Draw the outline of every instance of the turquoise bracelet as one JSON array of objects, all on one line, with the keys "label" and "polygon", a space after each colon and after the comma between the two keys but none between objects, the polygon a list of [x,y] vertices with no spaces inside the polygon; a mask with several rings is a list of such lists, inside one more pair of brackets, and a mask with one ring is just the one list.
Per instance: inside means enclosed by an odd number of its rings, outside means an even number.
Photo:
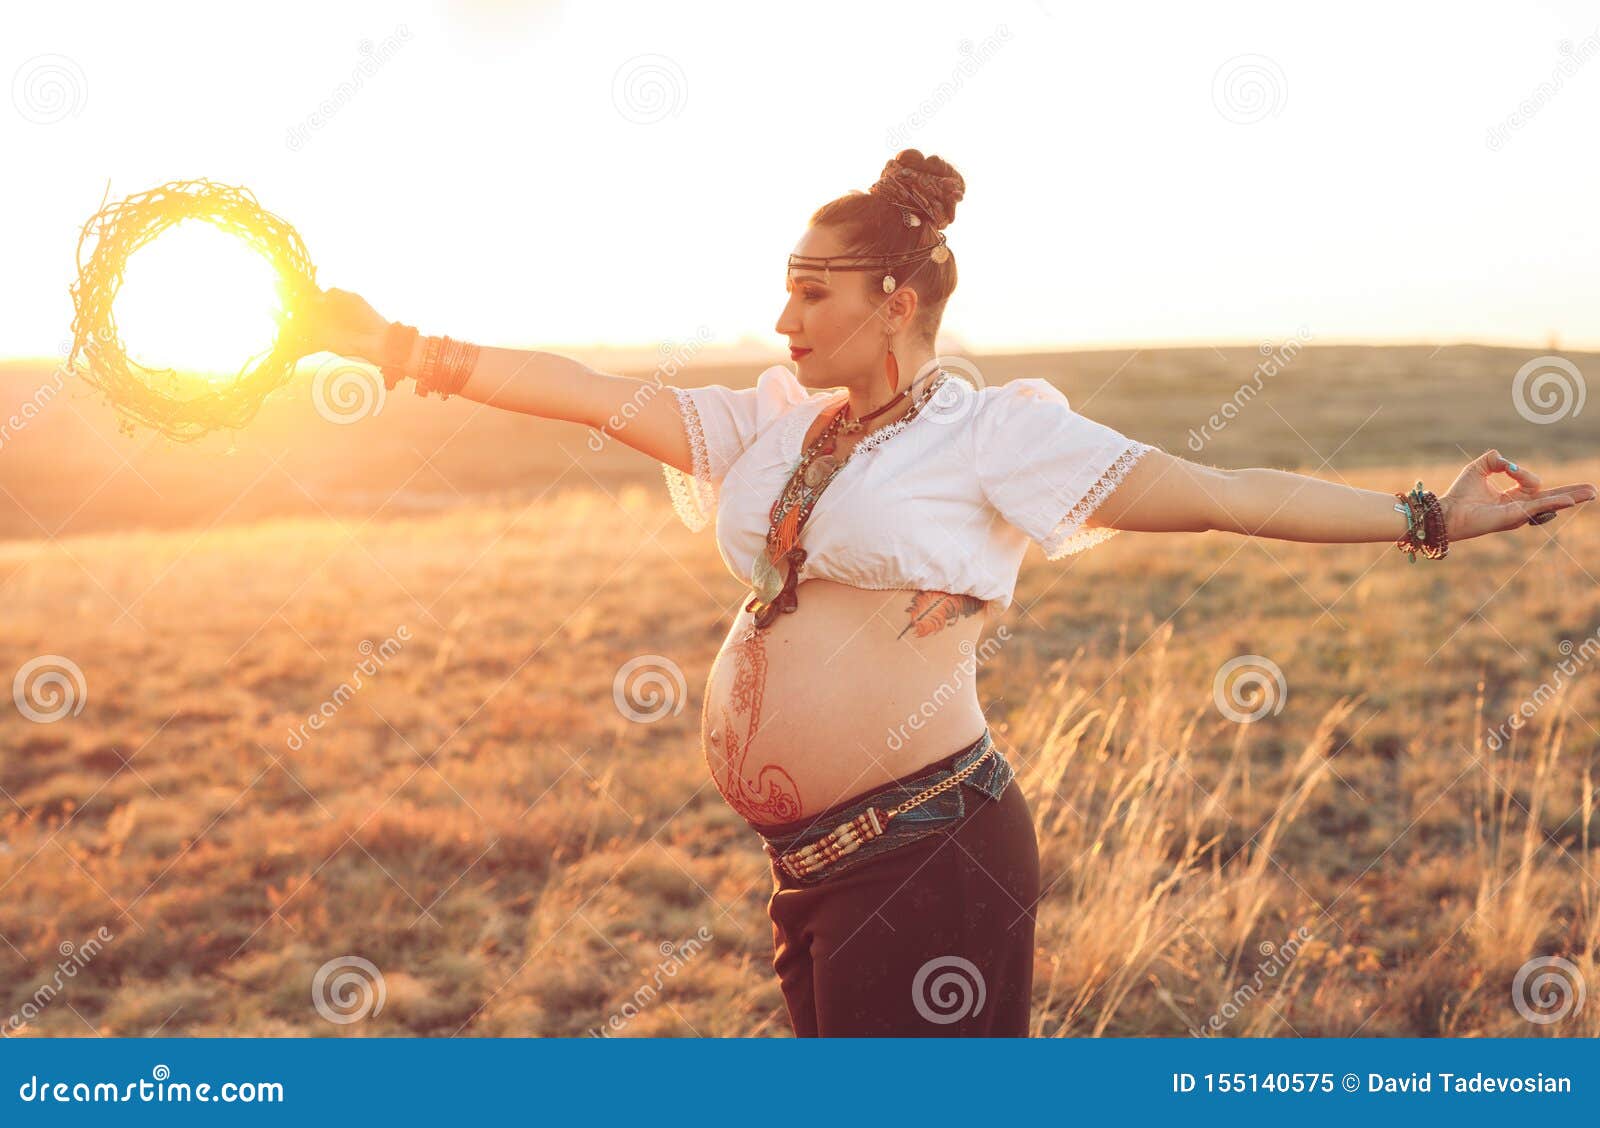
[{"label": "turquoise bracelet", "polygon": [[[1416,508],[1420,508],[1424,503],[1422,483],[1419,479],[1412,490],[1404,495],[1398,493],[1394,495],[1399,499],[1394,506],[1396,510],[1404,513],[1407,521],[1407,534],[1396,544],[1407,554],[1409,563],[1415,564],[1417,559],[1415,548],[1405,548],[1405,541],[1413,540],[1416,532],[1416,519],[1413,505],[1409,502],[1414,502]],[[1426,541],[1425,527],[1421,540]]]}]

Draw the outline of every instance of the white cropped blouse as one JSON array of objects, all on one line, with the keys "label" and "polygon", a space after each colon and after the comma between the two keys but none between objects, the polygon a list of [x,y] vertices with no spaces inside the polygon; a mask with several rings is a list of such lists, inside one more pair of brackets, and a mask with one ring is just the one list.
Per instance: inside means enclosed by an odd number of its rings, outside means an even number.
[{"label": "white cropped blouse", "polygon": [[[1151,446],[1074,412],[1064,394],[1042,378],[1026,378],[980,389],[953,371],[942,389],[905,426],[891,424],[861,442],[815,504],[797,542],[808,554],[797,579],[823,578],[863,588],[936,590],[1010,604],[1028,539],[1038,543],[1051,561],[1099,543],[1119,531],[1108,527],[1084,528],[1083,522]],[[714,514],[718,550],[728,570],[748,586],[757,552],[763,551],[771,508],[801,458],[804,436],[821,413],[847,399],[848,389],[809,392],[786,365],[774,365],[761,373],[754,388],[672,387],[692,452],[692,474],[662,463],[671,502],[688,529],[699,531]]]}]

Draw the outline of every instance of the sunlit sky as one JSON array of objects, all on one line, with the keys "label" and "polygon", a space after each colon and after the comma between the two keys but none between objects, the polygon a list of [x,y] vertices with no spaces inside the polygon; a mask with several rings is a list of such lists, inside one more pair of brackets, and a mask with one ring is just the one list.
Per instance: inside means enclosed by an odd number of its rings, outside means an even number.
[{"label": "sunlit sky", "polygon": [[484,343],[519,347],[753,339],[781,354],[782,266],[811,211],[838,193],[868,187],[898,146],[915,146],[953,161],[969,189],[947,234],[962,271],[944,328],[974,350],[1276,340],[1308,330],[1315,339],[1600,346],[1600,148],[1600,10],[1580,3],[1359,4],[853,3],[793,5],[616,3],[271,4],[250,21],[207,4],[22,4],[0,13],[0,64],[11,91],[0,120],[8,173],[0,216],[0,356],[51,356],[68,336],[77,231],[102,201],[188,177],[243,185],[302,234],[323,284],[358,291],[386,316]]}]

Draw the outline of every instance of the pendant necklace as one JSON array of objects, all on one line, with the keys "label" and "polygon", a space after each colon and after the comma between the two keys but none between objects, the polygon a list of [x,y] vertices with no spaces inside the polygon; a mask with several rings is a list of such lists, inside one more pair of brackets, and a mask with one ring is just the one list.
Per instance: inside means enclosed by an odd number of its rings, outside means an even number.
[{"label": "pendant necklace", "polygon": [[852,420],[848,399],[804,452],[769,512],[769,527],[763,551],[758,553],[752,571],[751,583],[755,593],[743,608],[754,614],[756,629],[768,627],[780,612],[796,611],[798,574],[807,554],[795,542],[821,494],[859,450],[877,445],[912,422],[948,375],[941,369],[905,415],[859,442],[842,459],[836,454],[838,435],[859,433],[870,420],[886,412],[913,392],[911,386],[868,415]]}]

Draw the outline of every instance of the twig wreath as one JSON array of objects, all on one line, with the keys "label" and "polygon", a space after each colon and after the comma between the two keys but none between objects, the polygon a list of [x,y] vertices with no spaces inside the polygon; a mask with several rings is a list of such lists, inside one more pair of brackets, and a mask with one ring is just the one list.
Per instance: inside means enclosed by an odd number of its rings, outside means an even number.
[{"label": "twig wreath", "polygon": [[[293,341],[295,312],[316,289],[315,269],[297,232],[284,220],[262,209],[250,190],[201,180],[171,182],[104,207],[85,223],[77,246],[78,278],[70,288],[74,304],[73,341],[65,366],[105,393],[119,413],[119,429],[131,435],[137,422],[178,441],[193,441],[217,429],[238,429],[255,417],[267,396],[288,381],[299,357]],[[201,219],[241,239],[266,259],[276,273],[278,332],[271,348],[250,358],[232,380],[217,383],[168,368],[149,368],[128,357],[117,331],[113,308],[129,257],[168,229],[185,219]],[[85,365],[74,365],[81,351]]]}]

